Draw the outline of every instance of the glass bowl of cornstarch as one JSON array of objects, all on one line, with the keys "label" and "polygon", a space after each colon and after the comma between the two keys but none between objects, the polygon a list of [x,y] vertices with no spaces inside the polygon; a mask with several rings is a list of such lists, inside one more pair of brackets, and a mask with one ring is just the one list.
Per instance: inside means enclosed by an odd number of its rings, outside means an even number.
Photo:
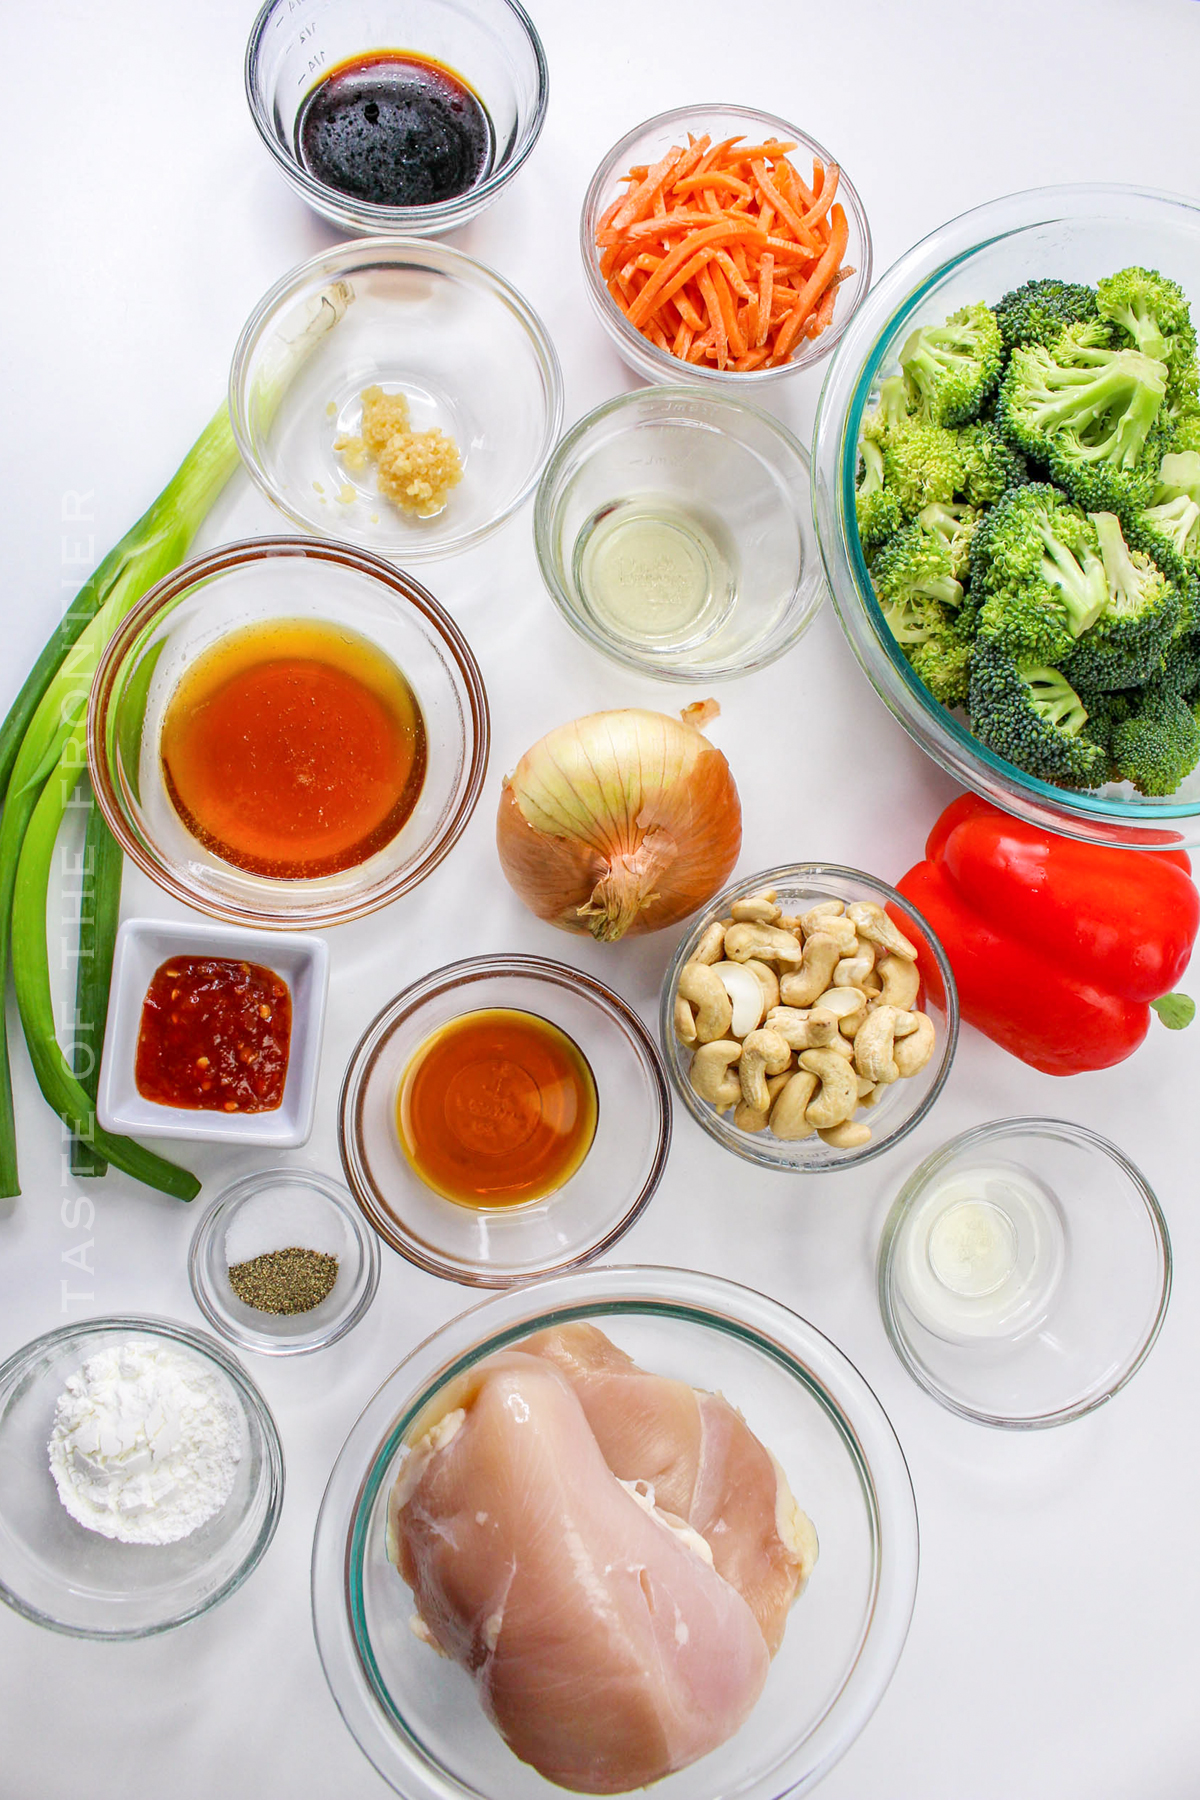
[{"label": "glass bowl of cornstarch", "polygon": [[237,1361],[209,1336],[164,1319],[132,1316],[94,1319],[68,1325],[29,1343],[0,1367],[0,1597],[28,1619],[72,1636],[126,1640],[154,1635],[206,1612],[238,1588],[258,1564],[274,1533],[283,1501],[283,1463],[278,1434],[263,1398]]}]

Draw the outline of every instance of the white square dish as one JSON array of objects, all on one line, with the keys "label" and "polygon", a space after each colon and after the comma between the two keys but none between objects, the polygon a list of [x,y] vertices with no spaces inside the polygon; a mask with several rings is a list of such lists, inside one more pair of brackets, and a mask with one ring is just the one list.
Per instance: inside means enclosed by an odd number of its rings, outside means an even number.
[{"label": "white square dish", "polygon": [[[98,1121],[104,1130],[144,1138],[171,1138],[201,1142],[242,1143],[261,1148],[294,1148],[306,1142],[312,1129],[328,981],[328,950],[324,939],[305,934],[253,930],[198,922],[134,918],[124,921],[117,934],[97,1106]],[[155,972],[169,956],[211,956],[250,960],[272,969],[289,987],[292,1004],[291,1038],[283,1099],[278,1109],[256,1113],[229,1113],[163,1105],[140,1095],[135,1078],[135,1060],[143,1003]]]}]

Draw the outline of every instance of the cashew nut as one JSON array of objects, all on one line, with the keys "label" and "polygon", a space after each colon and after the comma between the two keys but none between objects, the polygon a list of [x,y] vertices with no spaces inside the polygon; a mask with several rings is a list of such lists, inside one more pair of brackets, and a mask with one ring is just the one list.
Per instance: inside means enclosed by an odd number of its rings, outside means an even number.
[{"label": "cashew nut", "polygon": [[872,1135],[870,1127],[862,1122],[850,1120],[833,1127],[819,1130],[818,1134],[824,1142],[838,1149],[858,1148],[870,1141]]},{"label": "cashew nut", "polygon": [[863,991],[855,986],[836,986],[828,989],[813,1002],[813,1007],[831,1011],[841,1020],[858,1012],[862,1012],[865,1017],[866,1001]]},{"label": "cashew nut", "polygon": [[893,1055],[896,1026],[899,1015],[896,1008],[888,1005],[877,1005],[871,1010],[855,1035],[853,1042],[854,1062],[859,1074],[877,1084],[890,1084],[899,1079],[900,1072]]},{"label": "cashew nut", "polygon": [[918,995],[920,984],[920,976],[915,964],[908,960],[889,953],[877,962],[876,970],[881,979],[880,1002],[905,1010],[912,1007]]},{"label": "cashew nut", "polygon": [[778,1138],[785,1141],[796,1141],[813,1135],[815,1128],[806,1118],[806,1109],[818,1086],[818,1075],[809,1071],[802,1071],[788,1077],[772,1106],[769,1117],[771,1131]]},{"label": "cashew nut", "polygon": [[839,900],[832,899],[816,903],[805,911],[800,917],[800,923],[805,936],[811,935],[817,931],[823,929],[828,921],[845,915],[845,903]]},{"label": "cashew nut", "polygon": [[862,983],[874,973],[874,955],[869,949],[842,958],[835,967],[833,975],[833,986],[838,987],[861,987]]},{"label": "cashew nut", "polygon": [[741,1083],[733,1066],[741,1056],[741,1045],[733,1040],[717,1039],[699,1046],[693,1056],[689,1074],[690,1085],[701,1099],[713,1105],[719,1113],[724,1113],[741,1099]]},{"label": "cashew nut", "polygon": [[860,1105],[864,1103],[875,1090],[875,1084],[865,1077],[859,1075],[857,1079],[857,1092]]},{"label": "cashew nut", "polygon": [[847,915],[854,924],[858,935],[872,943],[883,945],[891,952],[909,961],[916,961],[918,953],[915,946],[903,935],[887,913],[876,902],[855,902],[848,908]]},{"label": "cashew nut", "polygon": [[696,1043],[696,1028],[695,1017],[691,1007],[685,999],[677,993],[674,1004],[674,1026],[676,1034],[683,1043],[690,1045]]},{"label": "cashew nut", "polygon": [[761,891],[734,902],[730,908],[733,919],[738,922],[754,922],[776,925],[780,918],[782,909],[776,904],[775,889]]},{"label": "cashew nut", "polygon": [[695,1037],[702,1044],[723,1038],[729,1029],[732,1017],[732,1005],[723,983],[712,967],[691,960],[684,964],[678,979],[677,992],[682,999],[696,1008]]},{"label": "cashew nut", "polygon": [[895,1045],[893,1054],[900,1076],[906,1078],[913,1076],[930,1060],[935,1044],[935,1030],[932,1020],[924,1013],[907,1013],[906,1018],[916,1020],[915,1028],[906,1034]]},{"label": "cashew nut", "polygon": [[770,1009],[765,1022],[767,1028],[778,1032],[793,1050],[815,1048],[830,1044],[838,1032],[838,1017],[831,1011],[816,1008],[807,1010],[780,1006]]},{"label": "cashew nut", "polygon": [[817,997],[832,985],[833,972],[842,955],[839,944],[833,937],[823,932],[816,932],[805,940],[800,970],[781,976],[780,989],[782,1001],[789,1006],[810,1007]]},{"label": "cashew nut", "polygon": [[714,964],[722,958],[725,932],[725,926],[719,921],[714,921],[706,927],[690,960],[707,965]]},{"label": "cashew nut", "polygon": [[822,1085],[806,1109],[806,1117],[809,1123],[818,1129],[828,1129],[851,1118],[857,1106],[857,1085],[853,1067],[831,1047],[802,1051],[799,1059],[801,1068],[816,1075]]},{"label": "cashew nut", "polygon": [[[734,1123],[738,1128],[750,1132],[760,1132],[768,1126],[769,1111],[760,1112],[749,1106],[744,1099],[738,1103],[733,1115]],[[771,1103],[792,1078],[791,1072],[785,1072],[768,1078],[766,1082],[767,1093]]]},{"label": "cashew nut", "polygon": [[732,1006],[732,1021],[729,1029],[732,1036],[743,1038],[759,1024],[766,1009],[764,989],[754,973],[743,964],[723,961],[712,965],[713,973],[721,980]]},{"label": "cashew nut", "polygon": [[788,1067],[791,1061],[791,1047],[780,1033],[771,1029],[753,1030],[743,1041],[739,1070],[742,1095],[748,1105],[756,1111],[767,1112],[770,1104],[765,1076],[779,1074]]},{"label": "cashew nut", "polygon": [[755,975],[763,989],[764,1009],[768,1010],[779,1004],[780,997],[779,986],[779,979],[775,971],[765,962],[752,958],[737,966],[747,968]]},{"label": "cashew nut", "polygon": [[725,954],[732,961],[744,962],[753,958],[793,967],[801,962],[802,954],[799,942],[795,935],[768,924],[745,922],[738,922],[731,925],[725,933]]}]

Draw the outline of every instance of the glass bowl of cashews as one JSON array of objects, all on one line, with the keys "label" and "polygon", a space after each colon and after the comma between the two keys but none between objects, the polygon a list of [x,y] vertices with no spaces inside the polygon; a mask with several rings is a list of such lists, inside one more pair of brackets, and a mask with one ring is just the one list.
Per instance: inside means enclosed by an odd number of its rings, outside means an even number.
[{"label": "glass bowl of cashews", "polygon": [[892,887],[863,872],[832,865],[802,864],[777,867],[737,882],[719,893],[676,951],[661,996],[661,1033],[670,1074],[690,1114],[725,1148],[761,1167],[818,1172],[854,1166],[893,1146],[917,1125],[936,1101],[949,1072],[958,1036],[958,999],[947,957],[923,916]]}]

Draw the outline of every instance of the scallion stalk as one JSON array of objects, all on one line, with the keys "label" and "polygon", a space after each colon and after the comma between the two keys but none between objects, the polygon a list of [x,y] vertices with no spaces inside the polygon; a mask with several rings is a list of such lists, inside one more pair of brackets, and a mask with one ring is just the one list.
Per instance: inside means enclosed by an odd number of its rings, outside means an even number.
[{"label": "scallion stalk", "polygon": [[[93,796],[89,804],[83,863],[83,889],[80,910],[75,1010],[73,1021],[71,1067],[86,1095],[95,1104],[108,1009],[113,957],[119,916],[123,861],[122,852]],[[70,1168],[76,1176],[101,1177],[107,1172],[107,1162],[81,1137],[71,1138]]]}]

